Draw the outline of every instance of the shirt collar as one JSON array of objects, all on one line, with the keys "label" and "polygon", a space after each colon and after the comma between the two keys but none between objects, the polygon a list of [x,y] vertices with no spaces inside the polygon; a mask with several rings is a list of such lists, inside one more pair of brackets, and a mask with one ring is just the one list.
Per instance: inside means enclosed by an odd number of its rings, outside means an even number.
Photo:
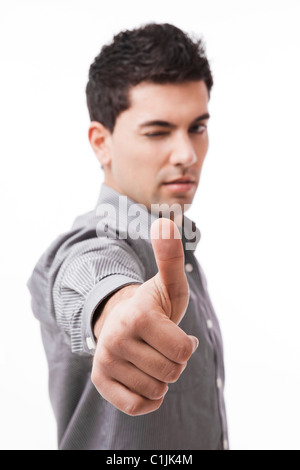
[{"label": "shirt collar", "polygon": [[[151,243],[150,236],[150,229],[152,224],[160,215],[151,212],[142,204],[138,203],[127,196],[120,193],[104,183],[102,183],[99,197],[95,209],[97,217],[105,217],[105,220],[109,220],[110,229],[122,234],[120,238],[127,238],[128,234],[132,239],[137,239],[137,231],[139,234],[138,238],[142,238]],[[195,251],[201,237],[200,230],[197,228],[196,223],[184,215],[182,227],[178,227],[181,234],[184,248],[190,251]]]}]

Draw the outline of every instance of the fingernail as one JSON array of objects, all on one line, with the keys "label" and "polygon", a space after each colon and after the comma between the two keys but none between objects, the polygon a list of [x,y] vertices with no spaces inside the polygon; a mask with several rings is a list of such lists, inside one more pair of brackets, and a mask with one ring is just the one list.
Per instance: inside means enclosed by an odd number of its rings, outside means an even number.
[{"label": "fingernail", "polygon": [[198,339],[194,337],[194,346],[193,353],[196,351],[199,345],[199,340]]}]

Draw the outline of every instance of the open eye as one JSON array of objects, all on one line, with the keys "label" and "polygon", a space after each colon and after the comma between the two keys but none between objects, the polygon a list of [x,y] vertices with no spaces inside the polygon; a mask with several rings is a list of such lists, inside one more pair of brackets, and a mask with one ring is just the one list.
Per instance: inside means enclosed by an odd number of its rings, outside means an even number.
[{"label": "open eye", "polygon": [[193,125],[190,129],[190,132],[198,134],[203,134],[207,129],[207,125],[203,124],[199,124],[194,126]]}]

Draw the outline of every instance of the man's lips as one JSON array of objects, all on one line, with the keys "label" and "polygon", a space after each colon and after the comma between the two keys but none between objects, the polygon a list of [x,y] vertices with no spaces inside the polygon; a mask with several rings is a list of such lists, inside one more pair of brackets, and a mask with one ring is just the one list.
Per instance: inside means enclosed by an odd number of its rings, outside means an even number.
[{"label": "man's lips", "polygon": [[195,184],[195,181],[189,178],[180,178],[178,179],[163,183],[163,185],[167,187],[170,191],[175,192],[185,192],[189,191],[194,188]]},{"label": "man's lips", "polygon": [[162,184],[168,184],[166,185],[173,184],[193,184],[196,182],[193,179],[189,178],[178,178],[164,183]]}]

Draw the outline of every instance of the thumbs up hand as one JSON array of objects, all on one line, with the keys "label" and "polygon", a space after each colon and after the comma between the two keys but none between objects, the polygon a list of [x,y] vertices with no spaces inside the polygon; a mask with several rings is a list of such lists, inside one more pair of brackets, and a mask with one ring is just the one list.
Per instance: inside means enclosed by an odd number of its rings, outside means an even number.
[{"label": "thumbs up hand", "polygon": [[108,300],[94,328],[98,342],[93,364],[92,377],[93,383],[103,398],[128,415],[135,416],[149,413],[159,409],[168,390],[168,383],[176,382],[186,367],[188,361],[197,348],[199,342],[195,337],[187,335],[178,325],[185,313],[189,298],[189,286],[184,270],[184,256],[182,244],[177,226],[170,219],[157,219],[151,226],[151,240],[159,273],[141,285],[130,285],[121,289]]}]

